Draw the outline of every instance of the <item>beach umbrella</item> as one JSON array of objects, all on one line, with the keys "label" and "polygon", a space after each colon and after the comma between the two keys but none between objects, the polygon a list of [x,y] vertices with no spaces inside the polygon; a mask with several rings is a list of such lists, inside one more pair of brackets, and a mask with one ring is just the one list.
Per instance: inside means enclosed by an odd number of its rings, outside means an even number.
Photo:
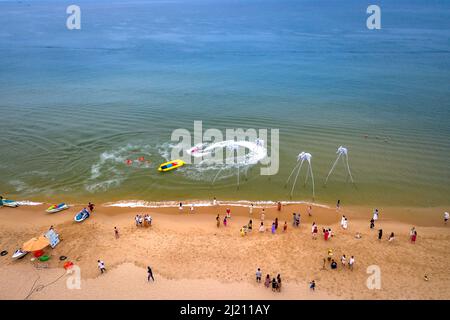
[{"label": "beach umbrella", "polygon": [[43,236],[41,236],[37,238],[33,238],[29,240],[23,244],[22,249],[29,252],[41,250],[48,246],[50,244],[49,240],[45,237]]}]

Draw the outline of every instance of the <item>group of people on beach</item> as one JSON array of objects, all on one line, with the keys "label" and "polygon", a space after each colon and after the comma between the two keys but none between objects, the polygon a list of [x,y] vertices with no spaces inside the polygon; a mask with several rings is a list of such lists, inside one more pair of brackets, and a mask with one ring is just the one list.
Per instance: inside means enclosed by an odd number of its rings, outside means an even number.
[{"label": "group of people on beach", "polygon": [[[339,267],[336,261],[334,260],[333,255],[333,251],[332,249],[328,249],[327,254],[327,258],[323,258],[323,265],[322,269],[326,269],[327,260],[328,261],[330,269],[335,270]],[[340,259],[342,268],[345,269],[347,266],[349,270],[353,271],[353,270],[355,263],[355,257],[352,255],[347,262],[347,258],[345,254],[343,254]]]},{"label": "group of people on beach", "polygon": [[[268,288],[272,287],[272,291],[275,292],[281,292],[281,285],[282,283],[280,274],[278,274],[276,278],[274,276],[271,280],[271,277],[268,273],[265,278],[264,285],[267,289]],[[256,280],[257,284],[262,282],[262,272],[260,268],[258,268],[256,272]]]},{"label": "group of people on beach", "polygon": [[135,221],[136,227],[148,227],[152,225],[152,217],[149,215],[147,214],[143,215],[139,214],[135,216]]},{"label": "group of people on beach", "polygon": [[[227,208],[226,211],[225,216],[223,220],[223,223],[224,227],[227,227],[231,218],[231,209]],[[217,228],[218,227],[220,227],[220,217],[219,213],[216,217]]]}]

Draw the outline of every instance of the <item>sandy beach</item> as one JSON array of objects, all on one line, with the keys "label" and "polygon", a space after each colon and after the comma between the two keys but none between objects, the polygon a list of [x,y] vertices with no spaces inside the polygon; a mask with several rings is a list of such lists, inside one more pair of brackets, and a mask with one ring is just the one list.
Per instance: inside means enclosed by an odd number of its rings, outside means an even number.
[{"label": "sandy beach", "polygon": [[[277,216],[280,226],[275,234],[258,232],[261,208],[255,208],[252,215],[254,230],[245,236],[241,236],[239,230],[250,218],[248,208],[239,206],[214,206],[196,207],[193,214],[186,205],[182,212],[177,208],[120,208],[98,205],[90,218],[82,223],[73,222],[73,216],[83,207],[75,206],[60,213],[50,214],[43,212],[48,205],[0,208],[0,249],[9,251],[8,255],[0,257],[0,299],[315,299],[450,299],[450,276],[448,272],[450,240],[450,227],[445,225],[442,218],[443,208],[383,208],[374,230],[370,229],[371,208],[356,207],[336,209],[314,206],[312,218],[306,212],[306,205],[286,205],[278,212],[275,206],[266,207],[265,223],[268,227]],[[47,231],[52,224],[61,236],[61,242],[55,249],[47,248],[46,253],[52,257],[46,265],[30,262],[31,254],[20,260],[12,261],[11,254],[24,242]],[[284,283],[280,294],[255,282],[255,272],[257,268],[273,277],[280,273]],[[81,270],[81,289],[68,289],[66,283],[71,276],[64,270],[60,255],[66,256]],[[368,277],[367,268],[374,265],[379,266],[381,273],[381,288],[369,290],[366,283]],[[317,241],[311,238],[311,225],[314,220],[320,228],[331,227],[335,236],[325,242],[320,231]],[[134,215],[146,213],[153,217],[153,226],[146,228],[135,226]],[[231,209],[232,218],[228,226],[217,228],[215,218],[218,213],[223,218],[227,207]],[[353,271],[341,267],[340,258],[342,254],[355,257],[356,263]],[[327,257],[328,248],[333,250],[333,257],[338,263],[338,270],[331,270],[328,263],[323,270],[323,259]],[[292,212],[302,212],[301,227],[293,228],[292,223]],[[415,244],[409,242],[409,231],[414,225],[419,235]],[[105,262],[108,271],[101,275],[96,265],[98,258]],[[153,270],[156,281],[148,283],[146,268],[149,264]],[[347,230],[343,230],[339,224],[342,215],[346,215],[350,224]],[[315,279],[317,286],[314,292],[309,290],[308,283]],[[382,227],[384,234],[382,241],[377,240],[377,231]],[[394,232],[397,238],[392,242],[387,241],[390,232]],[[285,220],[288,224],[287,233],[281,232]],[[115,239],[114,226],[119,229],[120,237]],[[361,233],[361,239],[354,238],[357,232]],[[429,281],[424,281],[424,275],[428,275]]]}]

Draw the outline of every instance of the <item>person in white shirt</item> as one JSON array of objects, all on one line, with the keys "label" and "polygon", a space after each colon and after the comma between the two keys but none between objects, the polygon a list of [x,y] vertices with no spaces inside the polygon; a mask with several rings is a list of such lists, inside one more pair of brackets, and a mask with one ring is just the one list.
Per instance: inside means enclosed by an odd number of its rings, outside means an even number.
[{"label": "person in white shirt", "polygon": [[100,260],[98,260],[98,267],[102,274],[105,272],[106,272],[106,270],[104,262]]},{"label": "person in white shirt", "polygon": [[217,201],[215,196],[213,200],[213,205],[216,206],[217,205]]},{"label": "person in white shirt", "polygon": [[253,203],[252,203],[249,208],[249,212],[251,218],[252,217],[253,207]]},{"label": "person in white shirt", "polygon": [[342,227],[345,231],[348,227],[348,222],[347,218],[345,218],[342,225]]},{"label": "person in white shirt", "polygon": [[349,264],[349,269],[353,271],[353,269],[355,262],[354,256],[351,256],[350,260],[349,258],[349,262],[348,266]]},{"label": "person in white shirt", "polygon": [[391,242],[395,240],[395,237],[394,232],[392,232],[389,237],[388,241]]},{"label": "person in white shirt", "polygon": [[265,210],[263,207],[261,214],[261,222],[264,222],[265,216]]},{"label": "person in white shirt", "polygon": [[341,219],[341,220],[340,224],[343,229],[343,227],[345,219],[345,215],[343,215]]},{"label": "person in white shirt", "polygon": [[374,213],[373,214],[373,220],[376,221],[378,220],[379,213],[378,209],[375,209]]},{"label": "person in white shirt", "polygon": [[318,228],[315,222],[313,222],[311,230],[312,234],[312,238],[315,239],[316,239],[318,231]]},{"label": "person in white shirt", "polygon": [[194,207],[195,206],[191,205],[190,210],[191,213],[194,213]]},{"label": "person in white shirt", "polygon": [[445,212],[444,215],[444,222],[446,225],[449,219],[449,215],[450,216],[448,212]]},{"label": "person in white shirt", "polygon": [[259,232],[265,232],[265,228],[263,224],[263,222],[261,222],[259,230]]},{"label": "person in white shirt", "polygon": [[346,264],[347,263],[345,253],[341,258],[341,262],[343,267],[345,268]]}]

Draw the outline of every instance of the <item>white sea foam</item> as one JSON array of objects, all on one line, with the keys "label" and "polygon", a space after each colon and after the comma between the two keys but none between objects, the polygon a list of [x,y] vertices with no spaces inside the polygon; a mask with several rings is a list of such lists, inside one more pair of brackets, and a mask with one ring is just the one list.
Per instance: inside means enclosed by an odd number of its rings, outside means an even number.
[{"label": "white sea foam", "polygon": [[[102,205],[108,207],[117,207],[140,208],[165,208],[178,207],[180,202],[180,201],[169,201],[154,202],[142,200],[123,200],[115,202],[109,202]],[[228,200],[230,201],[217,201],[217,204],[221,206],[240,207],[249,207],[253,204],[255,208],[259,208],[276,207],[278,202],[279,201],[263,200],[252,201],[248,200],[240,200],[234,201]],[[207,207],[214,206],[213,201],[197,200],[192,200],[190,201],[181,201],[183,205],[184,206],[188,207],[192,205],[194,207]],[[326,208],[331,208],[327,205],[314,203],[306,201],[280,201],[282,205],[295,205],[302,204]]]},{"label": "white sea foam", "polygon": [[142,156],[147,157],[151,156],[151,146],[147,145],[139,145],[127,144],[127,145],[114,150],[105,151],[100,154],[98,161],[91,166],[91,174],[84,188],[89,192],[106,191],[111,188],[120,186],[126,179],[130,171],[126,162],[129,158],[131,161],[130,165],[136,168],[141,168],[143,169],[151,167],[151,164],[139,162],[136,158]]},{"label": "white sea foam", "polygon": [[16,201],[16,203],[17,203],[21,206],[38,206],[44,204],[41,202],[35,202],[26,200],[22,200],[20,201]]}]

